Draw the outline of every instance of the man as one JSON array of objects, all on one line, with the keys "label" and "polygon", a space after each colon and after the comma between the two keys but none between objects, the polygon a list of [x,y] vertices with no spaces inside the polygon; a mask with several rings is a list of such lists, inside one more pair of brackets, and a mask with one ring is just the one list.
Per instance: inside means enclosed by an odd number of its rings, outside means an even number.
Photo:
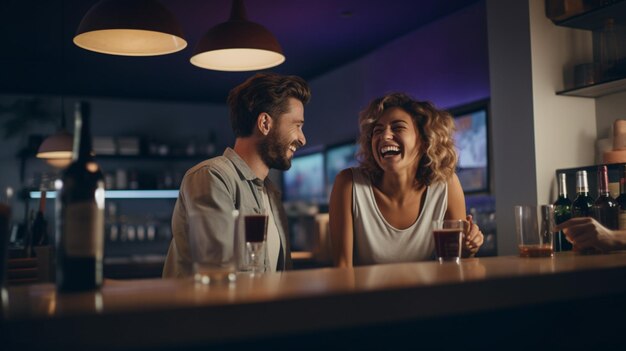
[{"label": "man", "polygon": [[269,213],[267,236],[269,267],[271,271],[291,269],[289,238],[287,234],[287,220],[278,191],[267,177],[270,169],[286,170],[290,168],[294,152],[306,142],[302,129],[304,122],[304,106],[310,99],[310,89],[304,80],[295,76],[283,76],[272,73],[259,73],[233,89],[228,96],[231,124],[236,138],[234,147],[226,149],[223,155],[202,162],[187,171],[180,186],[180,192],[172,217],[172,229],[173,235],[163,271],[163,278],[192,276],[192,262],[190,249],[189,226],[204,228],[192,235],[207,235],[214,254],[221,254],[226,250],[232,250],[234,233],[229,232],[217,221],[211,221],[212,217],[231,213],[236,209],[243,213]]}]

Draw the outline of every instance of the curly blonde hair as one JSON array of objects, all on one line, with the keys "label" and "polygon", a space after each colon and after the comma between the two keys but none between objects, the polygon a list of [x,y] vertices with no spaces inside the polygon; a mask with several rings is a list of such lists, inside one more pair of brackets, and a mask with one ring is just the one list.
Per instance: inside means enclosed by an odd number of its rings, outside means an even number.
[{"label": "curly blonde hair", "polygon": [[454,145],[453,133],[455,129],[453,120],[450,114],[445,111],[437,109],[432,103],[425,101],[418,101],[403,93],[393,93],[374,99],[359,115],[360,136],[358,141],[359,147],[357,154],[361,168],[365,170],[373,179],[378,180],[382,175],[383,171],[376,162],[373,156],[371,144],[374,125],[388,109],[399,107],[411,116],[417,128],[422,144],[420,148],[420,159],[416,175],[416,181],[427,186],[433,183],[448,181],[455,171],[458,158]]}]

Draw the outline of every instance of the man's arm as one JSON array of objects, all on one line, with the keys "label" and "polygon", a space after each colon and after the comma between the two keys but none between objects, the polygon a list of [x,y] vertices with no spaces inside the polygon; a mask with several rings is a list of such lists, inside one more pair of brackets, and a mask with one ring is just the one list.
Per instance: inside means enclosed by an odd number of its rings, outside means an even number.
[{"label": "man's arm", "polygon": [[579,249],[592,248],[598,249],[602,251],[619,250],[626,249],[626,230],[610,230],[602,225],[594,219],[589,217],[580,217],[578,218],[573,218],[555,227],[555,231],[563,230],[568,240]]},{"label": "man's arm", "polygon": [[185,176],[181,188],[186,216],[186,231],[189,245],[192,246],[190,252],[194,252],[204,255],[220,258],[224,261],[228,261],[232,259],[234,240],[234,233],[232,212],[235,208],[231,194],[233,190],[228,179],[220,170],[215,168],[203,167]]}]

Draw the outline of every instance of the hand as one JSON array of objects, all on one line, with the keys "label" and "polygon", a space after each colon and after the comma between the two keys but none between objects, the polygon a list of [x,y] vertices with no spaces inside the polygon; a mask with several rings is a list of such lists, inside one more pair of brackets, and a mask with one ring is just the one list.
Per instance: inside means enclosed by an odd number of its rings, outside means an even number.
[{"label": "hand", "polygon": [[473,257],[478,251],[484,240],[484,236],[477,225],[473,221],[472,215],[467,215],[467,221],[469,225],[468,231],[464,236],[463,240],[462,255],[464,257]]},{"label": "hand", "polygon": [[591,217],[581,217],[577,218],[573,218],[555,227],[556,231],[562,230],[568,241],[572,243],[578,250],[593,248],[603,251],[608,251],[618,246],[618,241],[615,232],[605,227]]}]

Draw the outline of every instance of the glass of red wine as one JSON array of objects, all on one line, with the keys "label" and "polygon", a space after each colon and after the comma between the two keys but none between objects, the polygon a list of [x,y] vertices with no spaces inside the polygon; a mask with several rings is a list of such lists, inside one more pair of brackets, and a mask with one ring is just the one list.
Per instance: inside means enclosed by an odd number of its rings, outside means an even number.
[{"label": "glass of red wine", "polygon": [[268,219],[268,214],[252,214],[244,216],[244,226],[246,246],[246,255],[249,270],[253,273],[261,273],[265,272],[266,246]]}]

